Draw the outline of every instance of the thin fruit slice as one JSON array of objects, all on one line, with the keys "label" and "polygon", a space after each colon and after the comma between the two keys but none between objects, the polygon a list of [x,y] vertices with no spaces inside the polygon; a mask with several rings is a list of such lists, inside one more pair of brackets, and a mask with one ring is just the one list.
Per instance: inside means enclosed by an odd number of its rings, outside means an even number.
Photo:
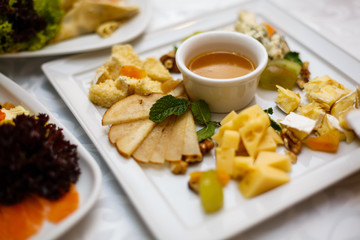
[{"label": "thin fruit slice", "polygon": [[201,153],[196,132],[196,129],[194,119],[192,113],[188,110],[185,114],[186,119],[187,123],[186,122],[184,141],[183,145],[182,156],[183,160],[187,161],[188,162],[198,162],[202,160],[202,153]]},{"label": "thin fruit slice", "polygon": [[163,130],[159,142],[154,149],[150,158],[150,162],[156,164],[163,164],[165,161],[165,155],[167,150],[168,144],[170,140],[172,129],[177,119],[175,115],[173,115],[169,117],[163,122],[167,122],[166,128]]},{"label": "thin fruit slice", "polygon": [[185,114],[184,115],[178,116],[176,121],[172,129],[171,136],[170,136],[165,156],[165,160],[170,162],[174,161],[178,161],[182,160],[182,152],[184,143],[185,131],[187,120]]},{"label": "thin fruit slice", "polygon": [[168,123],[168,121],[163,121],[155,126],[153,129],[140,145],[135,151],[132,155],[132,156],[135,160],[139,162],[146,163],[150,162],[150,158],[155,148],[159,143],[161,139],[160,139],[163,132]]},{"label": "thin fruit slice", "polygon": [[[153,128],[157,125],[149,119],[140,120],[134,125],[135,122],[122,124],[114,125],[110,128],[109,134],[109,138],[110,142],[115,142],[116,147],[120,154],[127,158],[130,157],[148,135]],[[131,129],[126,126],[132,125]]]},{"label": "thin fruit slice", "polygon": [[59,222],[68,216],[72,213],[78,208],[79,204],[79,195],[76,189],[75,185],[72,184],[68,193],[67,193],[59,199],[57,200],[48,200],[44,198],[39,198],[40,201],[44,207],[44,211],[45,217],[48,221],[55,223]]},{"label": "thin fruit slice", "polygon": [[162,94],[152,94],[148,96],[143,96],[134,94],[123,99],[117,102],[110,107],[105,113],[102,119],[102,125],[106,125],[124,123],[144,119],[148,118],[150,109],[154,103],[164,95]]}]

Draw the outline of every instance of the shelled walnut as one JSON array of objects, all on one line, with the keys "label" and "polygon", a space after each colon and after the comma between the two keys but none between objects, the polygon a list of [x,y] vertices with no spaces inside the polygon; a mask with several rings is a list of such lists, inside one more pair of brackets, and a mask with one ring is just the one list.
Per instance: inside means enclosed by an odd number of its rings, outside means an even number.
[{"label": "shelled walnut", "polygon": [[281,132],[281,136],[284,142],[284,145],[288,150],[297,155],[301,152],[302,147],[302,143],[293,133],[293,132],[288,129],[284,128],[283,128]]},{"label": "shelled walnut", "polygon": [[300,89],[302,89],[304,88],[304,84],[308,82],[310,78],[310,74],[311,74],[308,68],[309,66],[309,62],[305,61],[306,62],[303,62],[302,68],[300,72],[300,76],[301,77],[297,78],[297,85],[298,85]]},{"label": "shelled walnut", "polygon": [[207,139],[203,140],[203,141],[199,143],[200,150],[202,154],[208,153],[209,152],[213,149],[215,145],[213,141],[210,139]]},{"label": "shelled walnut", "polygon": [[172,173],[177,175],[181,174],[185,174],[187,169],[188,163],[184,161],[177,161],[179,162],[174,162],[170,163],[170,169]]}]

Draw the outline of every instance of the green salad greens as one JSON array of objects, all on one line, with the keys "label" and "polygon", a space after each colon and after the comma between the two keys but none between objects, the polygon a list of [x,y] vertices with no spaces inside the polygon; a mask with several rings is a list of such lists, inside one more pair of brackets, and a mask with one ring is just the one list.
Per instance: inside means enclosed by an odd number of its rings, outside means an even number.
[{"label": "green salad greens", "polygon": [[50,40],[54,38],[57,33],[60,29],[60,22],[65,12],[61,8],[61,0],[0,0],[0,54],[27,50],[32,51],[40,49],[46,45]]}]

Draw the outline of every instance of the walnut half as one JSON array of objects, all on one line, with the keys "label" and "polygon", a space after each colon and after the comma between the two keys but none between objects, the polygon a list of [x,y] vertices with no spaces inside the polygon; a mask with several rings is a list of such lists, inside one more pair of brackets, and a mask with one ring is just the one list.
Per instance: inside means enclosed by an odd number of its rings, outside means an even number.
[{"label": "walnut half", "polygon": [[184,161],[178,161],[176,162],[171,162],[170,165],[170,169],[172,173],[177,175],[181,174],[185,174],[187,169],[188,163]]},{"label": "walnut half", "polygon": [[203,140],[203,141],[199,143],[200,150],[202,154],[208,153],[209,152],[213,149],[215,145],[213,141],[210,139],[207,139]]},{"label": "walnut half", "polygon": [[297,155],[301,152],[302,147],[302,143],[293,133],[293,132],[288,129],[284,128],[283,128],[281,132],[281,136],[284,142],[284,145],[288,150]]}]

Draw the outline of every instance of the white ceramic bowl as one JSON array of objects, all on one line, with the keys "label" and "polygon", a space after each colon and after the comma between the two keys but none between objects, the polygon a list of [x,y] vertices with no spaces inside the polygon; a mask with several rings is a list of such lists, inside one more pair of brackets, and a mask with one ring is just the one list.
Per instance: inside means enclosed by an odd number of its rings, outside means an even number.
[{"label": "white ceramic bowl", "polygon": [[[223,31],[212,31],[201,33],[191,37],[182,43],[179,47],[176,53],[176,62],[179,69],[182,74],[185,88],[191,100],[195,101],[200,99],[206,101],[212,112],[223,113],[241,109],[248,105],[253,98],[257,87],[260,76],[267,64],[268,56],[265,47],[259,42],[251,37],[237,32]],[[255,65],[255,70],[241,77],[225,79],[214,79],[201,76],[196,74],[189,70],[187,66],[189,61],[200,54],[216,50],[223,50],[236,52],[249,58]]]}]

